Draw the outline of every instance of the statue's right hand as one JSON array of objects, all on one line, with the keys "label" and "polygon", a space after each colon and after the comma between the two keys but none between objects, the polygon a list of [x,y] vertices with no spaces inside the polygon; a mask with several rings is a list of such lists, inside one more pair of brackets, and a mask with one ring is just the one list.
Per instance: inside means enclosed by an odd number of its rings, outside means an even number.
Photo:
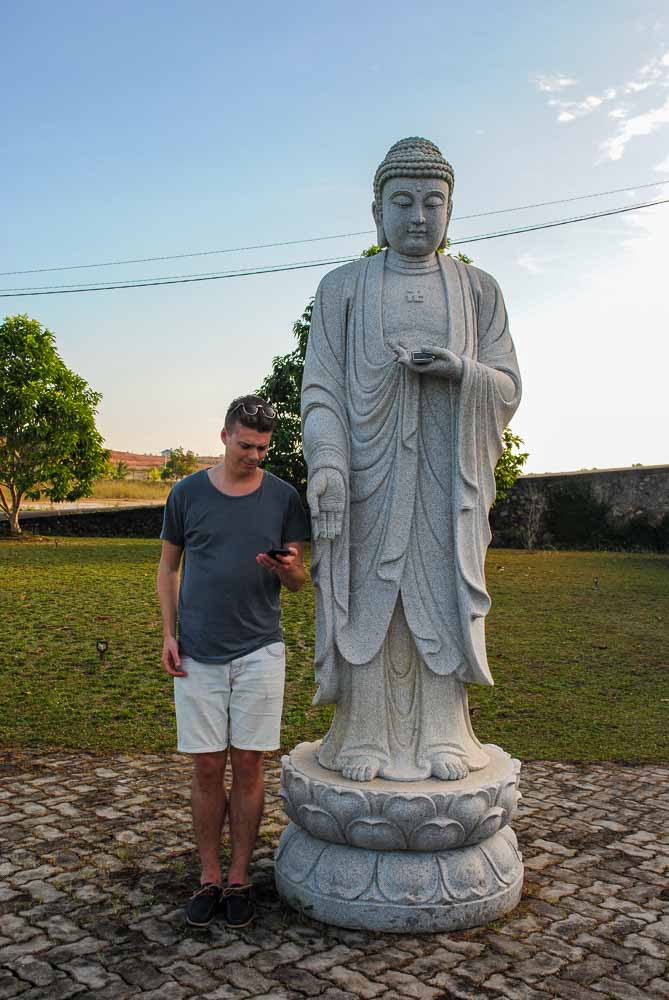
[{"label": "statue's right hand", "polygon": [[338,470],[331,468],[319,469],[311,478],[307,490],[307,500],[310,508],[312,521],[312,536],[314,540],[320,538],[332,539],[341,534],[345,504],[346,488],[344,478]]}]

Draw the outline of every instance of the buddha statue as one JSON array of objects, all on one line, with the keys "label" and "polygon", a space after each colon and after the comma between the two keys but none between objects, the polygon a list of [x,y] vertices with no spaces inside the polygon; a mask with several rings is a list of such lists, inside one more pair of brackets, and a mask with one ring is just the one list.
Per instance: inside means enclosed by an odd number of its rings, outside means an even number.
[{"label": "buddha statue", "polygon": [[471,726],[466,684],[493,684],[487,660],[484,621],[490,605],[483,563],[491,536],[487,517],[495,495],[494,469],[503,449],[503,430],[520,403],[521,382],[501,291],[492,276],[479,269],[443,253],[452,205],[454,174],[436,145],[424,138],[407,138],[393,145],[375,174],[373,210],[381,253],[349,263],[328,273],[320,283],[314,305],[302,389],[303,446],[309,473],[307,496],[313,524],[312,570],[316,589],[316,703],[336,705],[333,722],[318,751],[319,764],[355,781],[460,779],[489,761]]}]

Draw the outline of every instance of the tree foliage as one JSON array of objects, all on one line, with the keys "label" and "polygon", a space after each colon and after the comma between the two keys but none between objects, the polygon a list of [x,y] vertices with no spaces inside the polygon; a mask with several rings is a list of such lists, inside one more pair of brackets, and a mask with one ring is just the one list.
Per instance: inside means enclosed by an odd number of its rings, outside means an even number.
[{"label": "tree foliage", "polygon": [[162,480],[175,480],[180,479],[196,471],[198,467],[197,456],[191,451],[185,451],[181,446],[172,450],[169,458],[160,474]]},{"label": "tree foliage", "polygon": [[521,472],[522,468],[528,457],[528,453],[520,450],[523,443],[522,439],[513,433],[507,426],[503,431],[504,449],[495,469],[496,493],[495,502],[505,498]]},{"label": "tree foliage", "polygon": [[121,481],[126,479],[129,473],[129,464],[122,460],[120,460],[116,463],[110,463],[108,471],[109,478],[113,480]]},{"label": "tree foliage", "polygon": [[94,481],[106,471],[110,453],[103,448],[103,440],[95,425],[95,416],[101,395],[89,388],[85,380],[66,367],[56,350],[54,334],[26,315],[7,316],[0,327],[0,508],[8,515],[11,534],[20,534],[19,513],[24,498],[36,500],[44,496],[55,502],[74,501],[90,494]]},{"label": "tree foliage", "polygon": [[[297,341],[297,346],[292,352],[274,358],[271,370],[258,390],[258,394],[272,403],[278,414],[277,426],[273,434],[270,453],[265,465],[274,474],[292,483],[304,498],[306,494],[307,470],[302,451],[300,400],[302,377],[313,308],[313,297],[301,316],[293,325],[293,333]],[[505,449],[495,469],[496,500],[502,499],[508,493],[521,471],[529,454],[519,451],[523,441],[507,427],[504,432]],[[380,252],[381,248],[373,244],[361,253],[362,257],[371,257]],[[458,253],[457,258],[468,264],[473,261],[464,254]]]}]

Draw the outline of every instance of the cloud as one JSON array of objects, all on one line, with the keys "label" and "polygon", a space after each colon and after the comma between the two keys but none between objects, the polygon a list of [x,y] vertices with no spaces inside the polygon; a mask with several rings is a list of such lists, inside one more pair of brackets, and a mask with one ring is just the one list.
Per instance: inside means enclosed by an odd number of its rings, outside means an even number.
[{"label": "cloud", "polygon": [[578,81],[563,74],[555,74],[551,75],[537,75],[532,78],[538,89],[544,92],[553,93],[558,92],[567,87],[576,85]]},{"label": "cloud", "polygon": [[517,265],[531,274],[537,275],[545,273],[543,268],[540,263],[538,258],[530,253],[523,253],[517,258],[516,263]]},{"label": "cloud", "polygon": [[663,125],[669,124],[669,97],[665,102],[660,106],[623,121],[616,135],[606,140],[601,147],[608,158],[613,161],[617,161],[621,159],[624,153],[626,145],[634,138],[651,134]]},{"label": "cloud", "polygon": [[[622,85],[605,87],[600,94],[592,94],[581,99],[568,101],[561,96],[551,96],[546,103],[557,111],[557,123],[567,124],[597,112],[608,102],[618,99],[618,105],[607,112],[607,117],[618,126],[616,132],[600,144],[605,157],[614,162],[622,158],[630,141],[635,138],[651,134],[664,125],[669,124],[669,98],[663,103],[642,111],[638,110],[637,97],[655,87],[669,88],[669,50],[641,66],[635,76]],[[577,81],[562,74],[537,74],[533,81],[540,91],[553,95],[558,94],[566,87],[576,85]],[[620,103],[622,97],[628,98]]]}]

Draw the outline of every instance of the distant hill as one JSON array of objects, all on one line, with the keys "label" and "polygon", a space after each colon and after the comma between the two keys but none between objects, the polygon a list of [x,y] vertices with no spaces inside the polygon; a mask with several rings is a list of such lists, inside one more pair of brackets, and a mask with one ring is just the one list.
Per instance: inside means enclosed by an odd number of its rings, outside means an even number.
[{"label": "distant hill", "polygon": [[[115,464],[122,461],[127,464],[129,469],[138,471],[143,470],[149,470],[154,467],[162,468],[165,460],[162,455],[144,454],[121,451],[111,449],[111,462]],[[198,464],[198,468],[205,468],[216,464],[222,461],[222,456],[197,456]]]}]

